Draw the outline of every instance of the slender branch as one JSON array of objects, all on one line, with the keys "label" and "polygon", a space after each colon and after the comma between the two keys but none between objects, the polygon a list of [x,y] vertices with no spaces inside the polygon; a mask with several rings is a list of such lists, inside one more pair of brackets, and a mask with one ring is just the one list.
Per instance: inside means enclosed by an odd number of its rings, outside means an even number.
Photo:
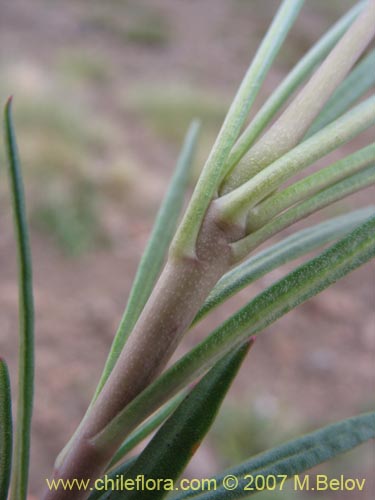
[{"label": "slender branch", "polygon": [[328,187],[343,179],[372,164],[375,164],[375,144],[372,144],[303,179],[293,184],[282,191],[278,192],[253,208],[248,217],[247,229],[252,232],[262,227],[275,216],[296,203],[309,197],[317,193],[324,188]]},{"label": "slender branch", "polygon": [[219,211],[221,219],[227,223],[235,222],[241,227],[245,222],[248,211],[287,180],[317,160],[375,123],[375,96],[368,99],[296,147],[241,186],[213,202]]},{"label": "slender branch", "polygon": [[234,145],[227,160],[227,167],[229,173],[238,162],[239,162],[283,105],[296,89],[309,75],[315,66],[329,53],[332,48],[352,23],[364,6],[364,3],[358,3],[336,23],[331,28],[305,55],[288,74],[281,84],[275,89]]},{"label": "slender branch", "polygon": [[367,46],[375,34],[374,12],[375,0],[369,0],[366,7],[328,56],[317,71],[313,75],[309,81],[276,122],[265,134],[255,146],[245,155],[237,166],[225,180],[220,189],[220,194],[226,194],[241,185],[283,155],[298,143],[336,88],[340,84]]},{"label": "slender branch", "polygon": [[191,258],[195,258],[195,243],[206,212],[211,201],[217,191],[219,184],[227,172],[226,160],[239,134],[262,83],[288,32],[303,4],[304,0],[284,0],[260,46],[243,80],[233,101],[220,131],[202,172],[185,215],[172,244],[171,253],[175,256],[183,255]]},{"label": "slender branch", "polygon": [[7,148],[9,167],[9,176],[11,189],[18,257],[19,289],[19,364],[18,371],[19,375],[18,388],[17,414],[13,461],[10,500],[26,500],[29,469],[30,435],[33,401],[34,371],[34,309],[32,283],[32,267],[25,204],[25,199],[15,135],[13,127],[11,112],[11,99],[9,99],[5,111],[5,140]]}]

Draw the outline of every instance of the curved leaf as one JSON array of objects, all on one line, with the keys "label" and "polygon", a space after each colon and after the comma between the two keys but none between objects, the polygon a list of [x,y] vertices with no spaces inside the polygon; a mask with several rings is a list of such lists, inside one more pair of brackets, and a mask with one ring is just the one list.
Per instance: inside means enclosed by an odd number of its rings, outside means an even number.
[{"label": "curved leaf", "polygon": [[12,424],[11,401],[11,396],[9,376],[7,366],[4,360],[0,358],[0,498],[5,500],[8,496],[8,493],[10,478],[12,455]]},{"label": "curved leaf", "polygon": [[32,270],[24,192],[21,171],[11,113],[11,99],[9,99],[5,110],[5,140],[8,154],[10,186],[12,198],[18,256],[19,290],[19,310],[20,314],[19,337],[19,380],[16,427],[12,473],[11,500],[25,500],[27,493],[30,440],[30,432],[33,402],[34,374],[34,310],[32,282]]},{"label": "curved leaf", "polygon": [[[263,490],[247,490],[243,489],[250,483],[248,475],[266,477],[275,476],[277,484],[286,478],[290,478],[353,448],[370,439],[375,437],[375,412],[371,412],[338,422],[261,454],[242,464],[226,471],[215,477],[217,486],[216,491],[201,492],[197,491],[183,493],[173,497],[173,500],[181,500],[191,498],[202,500],[224,500],[246,498]],[[238,486],[232,491],[226,490],[223,486],[223,480],[228,474],[238,479]]]},{"label": "curved leaf", "polygon": [[119,462],[137,445],[165,421],[174,410],[178,407],[185,395],[184,392],[183,394],[179,394],[171,400],[152,416],[143,424],[136,429],[124,442],[113,457],[107,469],[112,468],[112,467]]},{"label": "curved leaf", "polygon": [[[138,457],[133,466],[126,473],[126,480],[134,479],[141,474],[147,479],[164,480],[176,480],[192,457],[211,426],[222,402],[244,358],[254,340],[250,340],[240,347],[225,355],[198,383],[186,397],[172,415],[163,425],[145,449]],[[155,500],[163,498],[169,493],[163,488],[151,491],[146,489],[140,491],[136,490],[125,492],[108,492],[101,497],[102,500],[109,498],[114,500],[119,499]]]}]

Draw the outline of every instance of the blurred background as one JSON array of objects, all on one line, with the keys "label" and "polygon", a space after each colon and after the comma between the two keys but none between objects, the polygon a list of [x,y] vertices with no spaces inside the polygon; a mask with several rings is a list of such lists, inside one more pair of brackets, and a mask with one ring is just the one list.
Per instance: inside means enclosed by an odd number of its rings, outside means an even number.
[{"label": "blurred background", "polygon": [[[93,0],[89,2],[81,0],[0,0],[0,100],[2,107],[10,94],[14,95],[14,111],[24,175],[33,251],[36,311],[36,385],[31,468],[31,492],[37,499],[44,481],[51,471],[53,460],[76,427],[91,398],[124,307],[139,258],[147,240],[157,208],[172,173],[184,133],[193,116],[202,119],[203,129],[191,186],[193,186],[231,100],[250,61],[280,2],[273,0]],[[374,269],[368,264],[277,322],[260,336],[230,393],[206,444],[197,453],[184,477],[206,477],[282,441],[370,408],[374,393]],[[17,328],[17,291],[15,249],[2,142],[0,156],[0,353],[9,361],[16,396]],[[348,0],[307,0],[301,13],[268,76],[254,108],[255,111],[295,62],[353,2]],[[295,266],[295,262],[268,275],[230,301],[186,337],[179,355],[237,308]],[[374,462],[373,448],[366,445],[318,469],[334,477],[346,473],[353,477],[367,477],[367,491],[355,494],[355,498],[371,498],[370,472]],[[342,201],[312,218],[316,221],[370,203],[375,193],[368,190]],[[323,166],[369,141],[369,132],[322,161]],[[282,493],[261,493],[260,499],[307,498],[289,490]],[[336,492],[314,498],[354,498],[351,493]],[[302,222],[283,234],[305,226]]]}]

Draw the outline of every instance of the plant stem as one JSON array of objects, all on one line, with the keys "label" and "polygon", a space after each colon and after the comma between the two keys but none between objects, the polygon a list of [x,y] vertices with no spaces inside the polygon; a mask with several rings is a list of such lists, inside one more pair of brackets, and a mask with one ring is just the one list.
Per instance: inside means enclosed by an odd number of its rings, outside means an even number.
[{"label": "plant stem", "polygon": [[323,290],[353,270],[374,257],[375,253],[374,231],[375,227],[375,215],[341,240],[318,256],[304,264],[271,286],[245,305],[167,370],[133,401],[92,441],[98,445],[105,442],[117,432],[128,433],[143,419],[187,384],[206,371],[216,360],[248,338],[261,332],[268,326],[292,309]]},{"label": "plant stem", "polygon": [[226,300],[261,277],[286,263],[303,256],[316,249],[348,233],[362,222],[375,214],[375,206],[368,206],[324,221],[296,232],[250,257],[227,273],[221,278],[208,297],[192,323],[192,327]]},{"label": "plant stem", "polygon": [[[55,478],[66,479],[77,477],[91,480],[101,474],[119,445],[119,436],[115,435],[100,447],[93,446],[91,438],[96,435],[159,374],[174,351],[182,335],[190,325],[194,317],[207,296],[220,277],[228,270],[232,263],[231,241],[237,240],[245,234],[234,226],[222,228],[216,224],[216,211],[210,207],[203,224],[197,242],[195,259],[170,257],[115,366],[102,390],[83,421],[77,433],[56,463]],[[84,497],[84,492],[62,492],[46,492],[45,499],[61,500],[71,498],[77,500]]]}]

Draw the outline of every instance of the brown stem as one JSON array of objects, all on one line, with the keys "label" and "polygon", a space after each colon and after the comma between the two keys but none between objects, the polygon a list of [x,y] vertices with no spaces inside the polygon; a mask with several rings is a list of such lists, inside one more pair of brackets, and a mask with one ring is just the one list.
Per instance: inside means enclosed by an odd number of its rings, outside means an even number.
[{"label": "brown stem", "polygon": [[[94,480],[100,476],[111,457],[125,436],[118,436],[106,445],[106,449],[95,449],[90,443],[90,439],[100,431],[136,396],[157,376],[164,367],[207,296],[220,277],[228,270],[232,263],[232,254],[230,243],[244,236],[244,231],[238,228],[220,227],[216,219],[215,202],[208,211],[198,238],[195,258],[169,259],[159,279],[157,284],[111,374],[80,429],[55,471],[54,478],[59,479],[68,479],[81,478]],[[45,500],[81,499],[87,496],[83,491],[64,491],[45,493]]]}]

